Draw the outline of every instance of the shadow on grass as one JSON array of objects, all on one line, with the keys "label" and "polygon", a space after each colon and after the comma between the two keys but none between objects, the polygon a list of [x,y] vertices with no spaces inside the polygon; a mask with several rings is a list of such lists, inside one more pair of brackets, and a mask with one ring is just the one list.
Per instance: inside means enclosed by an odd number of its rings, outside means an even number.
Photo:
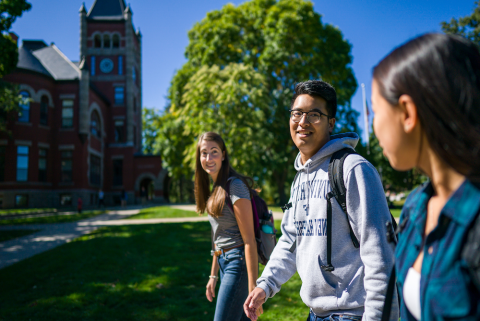
[{"label": "shadow on grass", "polygon": [[[205,297],[205,289],[211,265],[210,246],[210,226],[208,222],[190,223],[127,226],[104,228],[55,249],[0,270],[0,282],[2,289],[0,296],[0,320],[206,320],[212,320],[216,303],[209,303]],[[276,320],[280,319],[303,320],[308,310],[301,301],[298,294],[300,281],[297,274],[277,296],[267,302],[263,320]],[[302,318],[295,318],[300,310]],[[291,292],[287,286],[293,287]]]}]

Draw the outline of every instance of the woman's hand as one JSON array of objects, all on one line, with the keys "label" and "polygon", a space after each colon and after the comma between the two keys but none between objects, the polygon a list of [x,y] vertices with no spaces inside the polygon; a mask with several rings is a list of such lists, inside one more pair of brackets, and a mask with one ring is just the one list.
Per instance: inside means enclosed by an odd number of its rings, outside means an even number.
[{"label": "woman's hand", "polygon": [[217,279],[215,278],[210,278],[209,282],[207,283],[206,290],[206,296],[209,301],[212,302],[214,297],[215,297],[215,291]]}]

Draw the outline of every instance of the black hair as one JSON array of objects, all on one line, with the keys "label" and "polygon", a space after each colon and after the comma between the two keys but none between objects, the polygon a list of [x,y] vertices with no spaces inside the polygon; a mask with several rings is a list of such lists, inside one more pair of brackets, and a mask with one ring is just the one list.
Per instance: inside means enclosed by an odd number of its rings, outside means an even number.
[{"label": "black hair", "polygon": [[297,83],[294,90],[295,92],[292,99],[291,104],[291,108],[295,101],[298,96],[303,94],[307,94],[314,97],[318,97],[322,98],[326,101],[327,105],[326,107],[329,118],[335,118],[337,109],[337,101],[336,92],[333,86],[326,82],[319,80],[308,80],[308,81]]},{"label": "black hair", "polygon": [[406,43],[395,49],[380,62],[373,70],[373,77],[378,83],[381,95],[393,106],[397,106],[400,96],[404,94],[409,95],[415,103],[420,123],[431,147],[442,160],[458,172],[473,181],[480,181],[480,52],[476,44],[460,36],[440,34],[425,34]]}]

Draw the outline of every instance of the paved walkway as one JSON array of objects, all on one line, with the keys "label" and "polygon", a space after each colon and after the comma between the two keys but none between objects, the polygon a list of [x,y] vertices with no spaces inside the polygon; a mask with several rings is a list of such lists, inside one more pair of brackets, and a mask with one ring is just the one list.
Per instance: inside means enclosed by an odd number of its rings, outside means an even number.
[{"label": "paved walkway", "polygon": [[[127,217],[137,214],[142,207],[119,210],[110,210],[108,213],[75,222],[51,224],[39,224],[0,226],[0,231],[13,230],[26,230],[30,229],[39,231],[23,237],[17,238],[0,243],[0,269],[20,261],[56,247],[104,226],[138,225],[145,224],[173,223],[207,221],[208,215],[201,216],[177,218],[141,219],[126,219]],[[172,208],[195,211],[195,205],[173,205]],[[274,217],[277,221],[282,219],[284,213],[278,213],[274,212]]]}]

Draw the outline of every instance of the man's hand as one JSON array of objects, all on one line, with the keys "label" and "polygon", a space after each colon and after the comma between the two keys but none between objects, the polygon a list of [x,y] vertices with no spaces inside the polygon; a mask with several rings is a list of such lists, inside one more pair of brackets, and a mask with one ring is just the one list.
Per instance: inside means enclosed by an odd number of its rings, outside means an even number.
[{"label": "man's hand", "polygon": [[215,293],[216,281],[217,283],[216,278],[211,278],[207,284],[206,289],[206,296],[209,301],[212,302],[214,297],[215,297]]},{"label": "man's hand", "polygon": [[266,294],[264,290],[260,288],[256,287],[248,296],[244,304],[244,309],[245,313],[252,321],[256,321],[258,318],[263,312],[262,304],[265,302]]}]

